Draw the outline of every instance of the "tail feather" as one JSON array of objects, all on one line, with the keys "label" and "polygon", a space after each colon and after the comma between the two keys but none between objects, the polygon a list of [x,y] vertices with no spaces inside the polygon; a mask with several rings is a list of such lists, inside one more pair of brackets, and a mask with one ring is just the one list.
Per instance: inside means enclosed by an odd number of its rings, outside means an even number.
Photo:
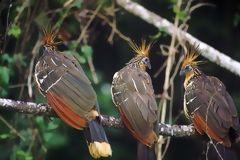
[{"label": "tail feather", "polygon": [[111,147],[106,136],[106,134],[102,126],[98,120],[96,119],[89,122],[89,127],[84,129],[84,134],[88,144],[89,151],[92,157],[94,158],[107,157],[112,156],[112,152]]},{"label": "tail feather", "polygon": [[156,160],[156,155],[155,151],[154,147],[155,149],[154,144],[151,148],[141,143],[138,143],[137,154],[137,160]]}]

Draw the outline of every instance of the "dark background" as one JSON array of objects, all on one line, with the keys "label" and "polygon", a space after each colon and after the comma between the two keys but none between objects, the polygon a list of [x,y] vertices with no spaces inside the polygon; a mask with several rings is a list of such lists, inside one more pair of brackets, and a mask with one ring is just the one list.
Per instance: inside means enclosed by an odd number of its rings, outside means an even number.
[{"label": "dark background", "polygon": [[[54,25],[59,22],[66,9],[63,7],[64,1],[60,0],[52,1],[41,1],[36,0],[30,1],[28,7],[24,9],[18,20],[15,20],[19,10],[24,6],[24,1],[13,1],[8,20],[10,25],[16,24],[21,30],[20,35],[14,36],[10,34],[4,40],[9,3],[9,1],[0,1],[1,24],[0,25],[1,38],[0,71],[0,95],[3,97],[20,100],[39,102],[45,102],[44,98],[39,94],[33,82],[33,97],[30,98],[27,91],[26,81],[29,74],[29,65],[32,58],[32,50],[38,38],[41,34],[41,28],[50,24]],[[24,137],[25,141],[21,140],[1,119],[0,124],[0,159],[46,159],[50,160],[55,159],[61,160],[70,159],[91,159],[88,152],[82,133],[67,126],[57,119],[32,115],[26,115],[19,113],[14,113],[7,111],[1,111],[0,115]],[[193,12],[189,21],[189,28],[188,32],[199,39],[236,60],[240,62],[240,1],[236,0],[225,1],[221,0],[211,1],[194,1],[193,4],[205,2],[215,5],[202,7]],[[85,62],[88,56],[81,50],[81,46],[88,45],[93,51],[93,61],[99,81],[99,84],[94,84],[101,107],[102,114],[117,115],[116,109],[112,103],[110,89],[113,74],[124,66],[134,55],[127,42],[115,35],[113,44],[108,44],[107,39],[112,29],[99,18],[95,18],[89,27],[88,38],[75,49]],[[206,145],[207,139],[197,135],[183,138],[172,138],[165,159],[169,160],[178,159],[190,160],[195,159],[205,159]],[[85,9],[95,9],[98,3],[103,3],[103,8],[100,12],[104,14],[104,8],[111,6],[111,3],[103,0],[100,1],[88,0],[80,2],[82,6],[71,8],[69,14],[60,25],[55,27],[66,32],[70,35],[64,43],[59,46],[59,50],[71,51],[71,41],[75,41],[80,33],[79,26],[84,27],[89,17],[83,17],[79,23],[76,19],[75,13],[81,12]],[[149,39],[153,36],[159,33],[159,30],[143,21],[139,18],[120,8],[116,14],[117,28],[125,35],[138,42],[143,38]],[[136,153],[136,142],[128,133],[125,129],[106,128],[107,135],[112,145],[113,153],[112,159],[116,160],[125,159],[135,159]],[[206,74],[218,77],[225,85],[236,104],[238,111],[240,111],[240,78],[228,71],[210,62],[209,62],[200,67]],[[176,2],[171,0],[137,0],[141,5],[172,22],[174,21],[174,16],[173,7]],[[175,80],[174,100],[173,115],[175,124],[188,124],[190,123],[182,113],[183,105],[183,95],[184,91],[182,86],[183,78],[177,76]],[[159,45],[164,44],[169,45],[171,37],[163,33],[155,40],[150,57],[153,69],[148,72],[152,77],[160,67],[166,59],[160,52]],[[153,78],[154,89],[156,94],[161,94],[164,80],[164,71],[157,78]],[[236,143],[232,148],[240,160],[240,146]],[[87,63],[83,63],[82,66],[92,81],[90,69]],[[49,12],[57,9],[61,10],[59,12],[47,14]],[[13,27],[12,31],[17,33],[18,29]],[[8,71],[3,70],[8,67]],[[183,6],[187,3],[185,0]],[[24,85],[16,86],[20,84]]]}]

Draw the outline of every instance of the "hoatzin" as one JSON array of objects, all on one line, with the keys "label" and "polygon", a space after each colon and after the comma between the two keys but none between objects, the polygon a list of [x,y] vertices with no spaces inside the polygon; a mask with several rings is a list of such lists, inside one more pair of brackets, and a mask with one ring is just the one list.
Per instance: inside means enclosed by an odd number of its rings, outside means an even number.
[{"label": "hoatzin", "polygon": [[198,68],[199,64],[203,62],[197,60],[200,53],[200,50],[195,45],[187,44],[187,52],[185,55],[180,71],[180,75],[185,75],[184,86],[185,90],[184,99],[184,111],[186,116],[192,121],[196,131],[202,135],[204,134],[206,135],[217,144],[221,144],[226,147],[230,147],[231,143],[239,141],[240,137],[240,129],[239,120],[237,115],[237,111],[233,100],[227,91],[224,85],[218,78],[211,76],[206,75]]},{"label": "hoatzin", "polygon": [[152,83],[150,77],[146,71],[146,67],[151,68],[150,61],[148,57],[149,51],[152,44],[146,44],[146,41],[143,40],[141,46],[138,46],[132,42],[130,42],[130,45],[137,55],[128,62],[124,68],[114,74],[113,78],[112,87],[112,95],[113,101],[119,111],[122,120],[124,124],[130,132],[134,138],[138,140],[138,158],[140,160],[147,160],[156,159],[154,148],[154,144],[157,140],[158,137],[156,132],[157,130],[157,105],[154,94]]},{"label": "hoatzin", "polygon": [[61,53],[56,49],[56,44],[54,41],[56,35],[53,30],[49,29],[44,31],[42,51],[42,55],[39,59],[35,67],[35,79],[37,83],[38,87],[40,91],[47,99],[48,104],[49,104],[60,118],[67,124],[72,127],[76,129],[83,130],[87,141],[90,154],[95,158],[106,157],[113,155],[104,130],[99,121],[99,114],[98,110],[95,105],[97,100],[95,92],[90,82],[77,60],[72,56]]}]

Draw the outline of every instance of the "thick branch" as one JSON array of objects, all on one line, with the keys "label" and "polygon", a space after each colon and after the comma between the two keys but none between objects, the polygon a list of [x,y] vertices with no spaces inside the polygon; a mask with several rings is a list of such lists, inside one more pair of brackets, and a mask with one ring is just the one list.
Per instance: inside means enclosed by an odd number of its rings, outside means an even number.
[{"label": "thick branch", "polygon": [[190,43],[194,43],[199,44],[199,48],[204,52],[200,53],[206,58],[215,63],[226,69],[239,76],[240,76],[240,63],[234,60],[217,50],[205,43],[201,41],[194,37],[190,34],[175,27],[172,23],[156,14],[146,9],[140,5],[130,0],[116,0],[117,4],[122,7],[129,12],[139,17],[148,23],[149,23],[158,28],[163,28],[167,31],[166,32],[172,35],[174,32],[178,32],[181,37],[185,40],[189,41]]},{"label": "thick branch", "polygon": [[[52,116],[57,116],[54,112],[51,107],[45,104],[38,104],[31,102],[15,101],[15,100],[0,98],[0,109],[3,110],[8,110],[16,112],[24,113],[29,114],[41,115]],[[189,136],[195,134],[195,132],[194,128],[190,125],[189,126],[185,125],[173,125],[163,124],[159,123],[159,134],[169,136],[181,137],[185,136]],[[123,126],[121,119],[106,115],[101,115],[100,117],[101,121],[104,126],[119,128],[122,128]]]}]

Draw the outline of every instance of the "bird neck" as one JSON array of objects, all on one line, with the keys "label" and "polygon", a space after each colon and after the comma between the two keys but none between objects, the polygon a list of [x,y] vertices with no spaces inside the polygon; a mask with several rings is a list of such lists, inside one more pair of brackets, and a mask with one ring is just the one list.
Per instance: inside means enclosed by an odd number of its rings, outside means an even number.
[{"label": "bird neck", "polygon": [[141,59],[141,57],[139,56],[137,56],[133,58],[125,65],[132,67],[141,69],[142,71],[146,71],[146,66],[145,65],[140,63]]},{"label": "bird neck", "polygon": [[194,76],[194,72],[188,72],[187,74],[186,72],[184,83],[184,88],[186,89],[187,86],[189,82]]},{"label": "bird neck", "polygon": [[186,89],[187,86],[192,78],[196,77],[201,75],[202,73],[199,69],[195,68],[193,71],[186,73],[184,83],[184,88]]}]

